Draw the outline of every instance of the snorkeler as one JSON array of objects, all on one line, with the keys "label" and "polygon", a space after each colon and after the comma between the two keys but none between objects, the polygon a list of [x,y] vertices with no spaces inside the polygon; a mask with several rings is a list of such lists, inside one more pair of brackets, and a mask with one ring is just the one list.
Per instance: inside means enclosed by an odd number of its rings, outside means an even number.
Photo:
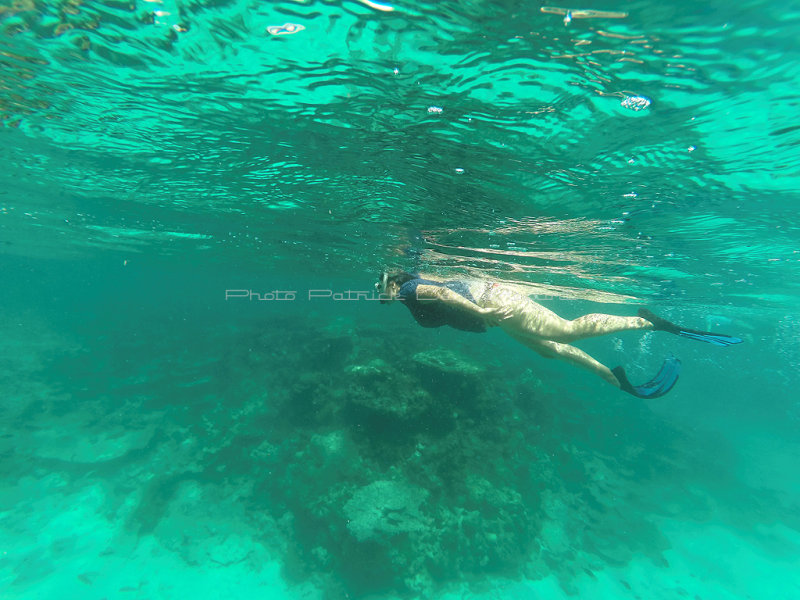
[{"label": "snorkeler", "polygon": [[673,357],[665,360],[659,373],[648,383],[638,386],[631,385],[622,366],[610,369],[569,343],[578,340],[628,330],[647,330],[664,331],[688,338],[723,346],[741,343],[739,338],[681,327],[658,317],[646,309],[640,309],[637,317],[626,317],[603,314],[588,314],[573,320],[566,320],[510,287],[498,283],[477,281],[436,281],[401,272],[391,275],[384,271],[375,286],[382,296],[381,303],[388,303],[398,298],[407,306],[418,323],[424,327],[438,327],[446,325],[465,331],[484,332],[490,327],[499,326],[510,336],[545,357],[561,359],[584,368],[598,375],[609,383],[639,398],[656,398],[667,393],[677,381],[680,370],[680,361]]}]

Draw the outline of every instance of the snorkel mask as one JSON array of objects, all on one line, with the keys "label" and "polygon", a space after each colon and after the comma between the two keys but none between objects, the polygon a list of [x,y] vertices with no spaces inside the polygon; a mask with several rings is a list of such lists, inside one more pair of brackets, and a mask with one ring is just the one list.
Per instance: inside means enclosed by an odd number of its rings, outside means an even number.
[{"label": "snorkel mask", "polygon": [[[380,273],[378,281],[374,285],[376,291],[382,296],[384,297],[388,281],[388,271],[384,271]],[[380,303],[384,304],[390,301],[381,297]]]}]

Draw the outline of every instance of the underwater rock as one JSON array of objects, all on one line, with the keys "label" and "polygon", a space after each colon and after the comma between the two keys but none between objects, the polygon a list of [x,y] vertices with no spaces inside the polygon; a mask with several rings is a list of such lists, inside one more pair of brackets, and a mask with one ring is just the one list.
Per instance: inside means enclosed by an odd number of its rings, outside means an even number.
[{"label": "underwater rock", "polygon": [[388,425],[399,420],[407,421],[416,419],[428,410],[432,402],[431,397],[423,390],[410,388],[397,391],[387,390],[376,391],[366,390],[355,390],[348,398],[351,405],[351,412],[355,420],[374,425],[381,423]]},{"label": "underwater rock", "polygon": [[420,505],[426,500],[428,493],[424,489],[394,481],[380,480],[359,489],[352,496],[344,506],[344,513],[348,520],[347,527],[351,534],[359,541],[373,540],[404,533],[424,530],[432,521],[421,512]]},{"label": "underwater rock", "polygon": [[319,447],[327,459],[335,460],[346,455],[349,450],[348,441],[343,431],[333,431],[326,434],[316,434],[312,436],[310,444]]},{"label": "underwater rock", "polygon": [[482,478],[473,476],[468,479],[469,496],[465,504],[468,510],[464,515],[461,529],[469,532],[470,555],[477,564],[463,564],[460,568],[470,570],[489,569],[506,569],[522,565],[528,556],[531,542],[539,525],[530,516],[520,493],[509,487],[499,487]]},{"label": "underwater rock", "polygon": [[318,372],[341,368],[349,358],[354,349],[356,335],[346,323],[338,321],[327,326],[315,327],[298,327],[295,321],[285,323],[273,322],[263,325],[266,330],[253,336],[244,344],[237,348],[238,353],[244,353],[243,360],[253,367],[270,363],[274,364],[279,373],[286,375],[295,374],[299,371],[309,371]]},{"label": "underwater rock", "polygon": [[252,553],[252,541],[246,539],[236,534],[213,537],[207,543],[207,548],[206,552],[211,563],[224,567],[231,566],[245,561]]},{"label": "underwater rock", "polygon": [[[361,473],[367,468],[346,432],[338,430],[324,434],[315,434],[306,440],[302,435],[288,441],[272,458],[273,471],[276,476],[275,480],[270,482],[271,489],[270,494],[275,498],[282,498],[291,510],[301,513],[315,513],[332,511],[337,505],[335,500],[343,487],[348,489]],[[285,485],[285,481],[290,481],[291,485]]]},{"label": "underwater rock", "polygon": [[384,360],[377,358],[364,365],[352,365],[346,368],[346,372],[354,376],[363,381],[372,381],[378,379],[385,379],[391,377],[391,367]]},{"label": "underwater rock", "polygon": [[393,368],[382,359],[375,359],[365,364],[349,366],[347,372],[351,375],[352,383],[344,397],[347,403],[346,412],[349,421],[359,427],[363,426],[372,432],[384,432],[380,437],[384,442],[395,438],[396,434],[403,433],[402,438],[412,435],[424,425],[425,417],[435,402],[427,391],[421,388],[416,381]]},{"label": "underwater rock", "polygon": [[492,411],[498,397],[487,385],[487,370],[483,365],[477,364],[459,353],[443,348],[436,348],[414,354],[410,365],[419,385],[433,396],[442,417],[448,409],[452,415],[470,413],[474,416]]},{"label": "underwater rock", "polygon": [[433,374],[439,375],[443,374],[473,377],[481,374],[486,371],[482,366],[477,365],[451,350],[443,348],[438,348],[417,353],[412,358],[413,362],[415,363],[422,374],[430,375]]},{"label": "underwater rock", "polygon": [[480,389],[479,379],[485,372],[484,368],[471,362],[459,354],[448,349],[438,348],[417,353],[412,358],[412,364],[423,386],[440,399],[447,399],[455,405],[463,405],[466,400],[474,400]]},{"label": "underwater rock", "polygon": [[[231,482],[223,486],[198,481],[184,476],[173,486],[163,508],[163,515],[151,531],[162,546],[179,555],[188,565],[206,565],[210,567],[225,568],[251,560],[258,563],[264,560],[266,551],[263,545],[254,541],[247,528],[242,528],[240,524],[245,517],[245,509],[237,495],[246,491],[246,486]],[[275,527],[274,521],[262,515],[257,519],[266,527]]]},{"label": "underwater rock", "polygon": [[347,334],[341,334],[330,332],[321,332],[312,343],[307,344],[303,350],[304,357],[303,361],[307,367],[323,370],[341,367],[348,358],[353,350],[353,338]]}]

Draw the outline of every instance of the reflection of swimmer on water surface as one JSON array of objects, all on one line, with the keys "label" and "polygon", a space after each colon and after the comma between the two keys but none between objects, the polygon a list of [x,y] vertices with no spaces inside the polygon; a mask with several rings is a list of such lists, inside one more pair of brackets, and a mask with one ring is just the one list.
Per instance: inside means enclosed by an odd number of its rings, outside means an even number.
[{"label": "reflection of swimmer on water surface", "polygon": [[446,325],[465,331],[483,332],[490,327],[498,326],[515,339],[546,358],[557,358],[584,368],[596,374],[612,385],[640,398],[655,398],[667,393],[677,381],[681,362],[674,358],[667,358],[658,374],[648,383],[638,386],[631,385],[622,366],[610,369],[570,343],[579,340],[629,330],[648,330],[665,331],[680,336],[721,346],[741,343],[741,338],[683,328],[658,317],[646,309],[641,309],[635,318],[603,314],[588,314],[573,320],[566,320],[509,286],[495,282],[477,281],[438,281],[403,272],[391,274],[383,272],[375,287],[385,298],[382,303],[400,300],[405,304],[419,324],[425,327],[438,327]]},{"label": "reflection of swimmer on water surface", "polygon": [[405,237],[401,243],[395,244],[389,249],[389,253],[398,257],[402,257],[402,262],[409,264],[415,271],[419,271],[423,261],[425,251],[426,241],[423,234],[420,230],[413,228],[407,228]]}]

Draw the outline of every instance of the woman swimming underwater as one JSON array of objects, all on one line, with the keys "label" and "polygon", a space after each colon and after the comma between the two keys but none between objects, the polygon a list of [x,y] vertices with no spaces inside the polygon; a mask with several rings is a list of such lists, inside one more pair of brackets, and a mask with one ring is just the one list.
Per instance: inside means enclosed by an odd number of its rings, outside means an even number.
[{"label": "woman swimming underwater", "polygon": [[579,340],[627,330],[647,330],[664,331],[688,338],[723,346],[741,343],[741,339],[725,335],[693,330],[676,325],[658,317],[646,309],[640,309],[637,317],[626,317],[603,314],[589,314],[570,321],[563,318],[510,287],[499,283],[478,281],[437,281],[402,272],[391,274],[383,272],[375,287],[383,295],[382,304],[400,300],[407,306],[418,323],[425,327],[438,327],[446,325],[465,331],[484,332],[490,327],[499,326],[510,336],[545,357],[561,359],[589,370],[620,389],[640,398],[655,398],[666,394],[676,383],[680,370],[680,361],[675,358],[666,359],[658,374],[646,384],[635,386],[630,383],[622,366],[610,369],[570,343]]}]

